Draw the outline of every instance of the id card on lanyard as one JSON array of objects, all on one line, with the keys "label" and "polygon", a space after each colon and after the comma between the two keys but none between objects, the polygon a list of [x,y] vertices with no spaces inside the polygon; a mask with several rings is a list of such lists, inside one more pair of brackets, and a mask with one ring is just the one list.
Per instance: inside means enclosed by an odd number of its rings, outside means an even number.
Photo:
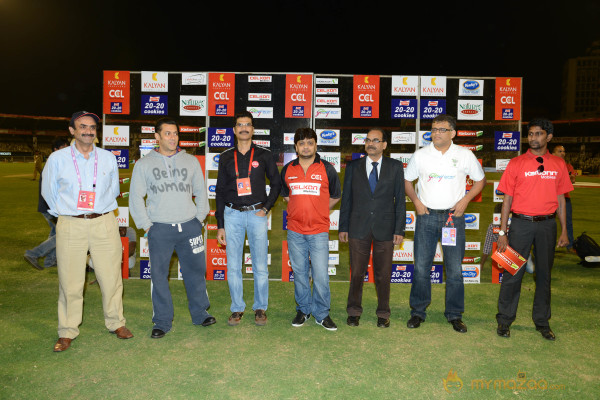
[{"label": "id card on lanyard", "polygon": [[93,191],[88,191],[82,190],[82,183],[81,176],[74,151],[72,146],[71,149],[72,158],[75,168],[78,180],[79,187],[79,191],[77,201],[77,209],[84,211],[94,211],[95,199],[96,194],[95,192],[97,176],[98,154],[96,149],[94,149],[95,156],[94,163]]},{"label": "id card on lanyard", "polygon": [[235,164],[236,182],[238,196],[244,196],[251,195],[252,193],[250,178],[253,156],[254,152],[254,148],[252,148],[250,158],[248,169],[248,177],[244,178],[239,178],[238,164],[237,155],[237,149],[234,155]]},{"label": "id card on lanyard", "polygon": [[443,246],[456,246],[457,240],[456,228],[455,227],[452,219],[453,213],[449,213],[449,215],[444,227],[442,229],[442,239],[441,241]]}]

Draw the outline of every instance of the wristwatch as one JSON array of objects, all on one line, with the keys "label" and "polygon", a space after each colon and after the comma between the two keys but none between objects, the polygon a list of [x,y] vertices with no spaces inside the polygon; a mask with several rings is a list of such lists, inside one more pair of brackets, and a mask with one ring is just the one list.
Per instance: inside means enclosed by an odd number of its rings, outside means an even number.
[{"label": "wristwatch", "polygon": [[498,233],[499,236],[505,236],[506,234],[507,233],[503,230],[500,230]]}]

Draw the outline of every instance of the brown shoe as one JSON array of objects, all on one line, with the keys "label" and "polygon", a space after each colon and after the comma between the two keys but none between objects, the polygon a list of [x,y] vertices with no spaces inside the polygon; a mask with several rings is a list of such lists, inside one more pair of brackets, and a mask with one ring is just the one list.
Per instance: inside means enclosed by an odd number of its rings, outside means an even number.
[{"label": "brown shoe", "polygon": [[69,338],[59,338],[55,345],[54,346],[53,351],[56,352],[61,352],[67,350],[70,346],[73,339]]},{"label": "brown shoe", "polygon": [[263,326],[266,325],[267,321],[267,316],[264,310],[260,309],[259,309],[255,311],[255,324],[259,326]]},{"label": "brown shoe", "polygon": [[133,335],[126,326],[122,326],[114,331],[110,331],[110,333],[116,334],[117,338],[122,339],[129,339],[133,337]]},{"label": "brown shoe", "polygon": [[229,318],[228,321],[228,325],[232,326],[236,326],[239,325],[244,314],[244,312],[233,312]]}]

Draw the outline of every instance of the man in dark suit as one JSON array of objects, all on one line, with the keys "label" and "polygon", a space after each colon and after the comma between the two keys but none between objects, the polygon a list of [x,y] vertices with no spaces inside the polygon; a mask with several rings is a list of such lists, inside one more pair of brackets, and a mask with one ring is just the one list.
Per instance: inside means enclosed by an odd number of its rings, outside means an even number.
[{"label": "man in dark suit", "polygon": [[350,262],[352,271],[347,304],[347,325],[358,326],[362,310],[362,294],[364,278],[368,265],[372,245],[374,279],[378,300],[376,314],[378,318],[377,326],[383,328],[390,327],[390,309],[389,304],[391,273],[394,246],[401,244],[404,238],[406,214],[403,165],[400,161],[382,156],[387,146],[386,134],[383,129],[373,128],[368,132],[365,142],[367,156],[349,163],[346,168],[340,213],[339,238],[341,242],[349,242]]}]

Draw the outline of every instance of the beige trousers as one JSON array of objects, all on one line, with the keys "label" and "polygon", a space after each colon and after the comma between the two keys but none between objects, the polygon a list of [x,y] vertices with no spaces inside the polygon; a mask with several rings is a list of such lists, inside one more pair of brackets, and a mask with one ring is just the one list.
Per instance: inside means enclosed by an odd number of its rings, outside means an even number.
[{"label": "beige trousers", "polygon": [[122,295],[123,289],[121,273],[122,247],[116,219],[113,212],[93,219],[84,219],[67,216],[59,216],[56,228],[56,251],[59,281],[58,318],[58,336],[73,339],[79,335],[79,326],[82,322],[83,302],[87,254],[88,249],[92,257],[96,278],[101,289],[105,323],[109,331],[113,331],[126,324],[123,315]]}]

